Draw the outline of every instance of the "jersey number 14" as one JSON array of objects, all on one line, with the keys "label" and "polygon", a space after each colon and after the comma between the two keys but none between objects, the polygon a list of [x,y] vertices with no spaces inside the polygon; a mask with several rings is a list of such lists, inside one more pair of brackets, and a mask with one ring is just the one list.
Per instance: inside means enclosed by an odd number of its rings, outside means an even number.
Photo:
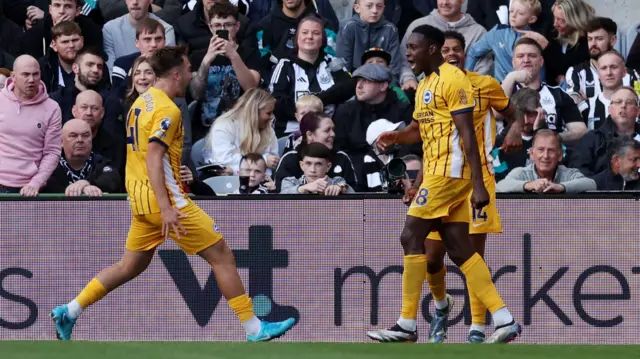
[{"label": "jersey number 14", "polygon": [[132,144],[132,151],[138,151],[138,121],[141,110],[140,108],[134,108],[129,111],[127,118],[127,122],[130,117],[132,112],[134,113],[135,117],[135,121],[134,126],[129,126],[128,131],[127,144]]}]

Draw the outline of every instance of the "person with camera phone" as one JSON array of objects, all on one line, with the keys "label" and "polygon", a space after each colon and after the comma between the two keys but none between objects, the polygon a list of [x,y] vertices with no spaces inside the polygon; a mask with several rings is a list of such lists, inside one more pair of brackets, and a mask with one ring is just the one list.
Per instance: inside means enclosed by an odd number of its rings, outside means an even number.
[{"label": "person with camera phone", "polygon": [[404,122],[393,123],[386,119],[379,119],[370,124],[366,132],[366,139],[371,147],[369,153],[364,156],[363,172],[365,176],[367,192],[386,192],[390,194],[403,194],[406,188],[411,188],[411,183],[407,173],[407,167],[403,159],[394,155],[397,151],[397,145],[389,146],[383,149],[378,146],[376,142],[379,135],[385,132],[398,130],[406,127]]},{"label": "person with camera phone", "polygon": [[263,156],[258,153],[250,153],[242,157],[239,168],[239,181],[240,185],[239,189],[233,192],[233,194],[268,194],[276,189],[275,183],[267,173],[267,164]]},{"label": "person with camera phone", "polygon": [[240,25],[238,9],[229,2],[215,3],[209,11],[209,26],[213,35],[202,61],[190,84],[192,98],[202,103],[201,121],[194,121],[194,132],[204,133],[218,116],[233,106],[236,101],[245,91],[257,87],[260,81],[260,56],[256,48],[251,46],[239,46],[244,39],[237,38]]}]

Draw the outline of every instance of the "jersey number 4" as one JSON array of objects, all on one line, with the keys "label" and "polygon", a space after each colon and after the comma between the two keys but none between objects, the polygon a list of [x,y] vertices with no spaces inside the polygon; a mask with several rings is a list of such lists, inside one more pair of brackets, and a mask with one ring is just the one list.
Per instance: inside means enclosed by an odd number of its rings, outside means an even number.
[{"label": "jersey number 4", "polygon": [[138,121],[141,110],[140,108],[134,108],[129,111],[127,118],[127,122],[130,117],[132,112],[135,116],[135,121],[134,126],[129,126],[128,131],[127,144],[132,144],[132,151],[138,151]]}]

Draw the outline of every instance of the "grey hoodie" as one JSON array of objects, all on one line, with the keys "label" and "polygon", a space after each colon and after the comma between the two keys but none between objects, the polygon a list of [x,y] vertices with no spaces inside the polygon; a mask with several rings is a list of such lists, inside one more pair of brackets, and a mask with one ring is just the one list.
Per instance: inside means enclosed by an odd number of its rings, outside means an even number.
[{"label": "grey hoodie", "polygon": [[362,65],[361,58],[365,51],[374,47],[379,47],[391,54],[391,59],[392,72],[396,80],[400,80],[400,75],[404,66],[409,67],[405,57],[400,51],[400,47],[398,30],[393,24],[386,20],[382,19],[377,23],[373,24],[368,24],[362,21],[359,15],[355,14],[340,30],[337,39],[337,56],[345,60],[347,69],[352,72]]},{"label": "grey hoodie", "polygon": [[[448,23],[443,17],[439,15],[438,10],[434,9],[428,16],[420,18],[412,22],[408,28],[403,38],[401,48],[406,49],[408,38],[415,28],[422,25],[430,25],[444,31],[449,31],[451,30],[459,32],[464,36],[466,44],[465,52],[469,49],[471,45],[477,41],[487,33],[486,29],[480,25],[468,14],[464,14],[463,18],[453,26]],[[477,62],[473,71],[486,75],[492,75],[493,59],[490,53]],[[412,72],[405,69],[401,76],[401,80],[409,76],[413,76]]]},{"label": "grey hoodie", "polygon": [[[561,165],[557,168],[553,182],[564,186],[567,194],[596,190],[597,188],[595,181],[584,176],[578,169],[570,168]],[[533,164],[523,167],[519,167],[515,168],[502,180],[497,183],[496,188],[496,192],[501,193],[521,193],[525,192],[524,185],[529,182],[534,181],[540,178]]]}]

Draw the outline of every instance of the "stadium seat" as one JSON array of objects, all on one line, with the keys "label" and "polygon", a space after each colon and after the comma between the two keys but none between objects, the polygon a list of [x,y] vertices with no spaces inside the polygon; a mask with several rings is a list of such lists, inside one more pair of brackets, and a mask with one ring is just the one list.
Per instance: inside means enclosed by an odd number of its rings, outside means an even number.
[{"label": "stadium seat", "polygon": [[278,138],[279,153],[279,157],[282,157],[284,150],[288,139],[288,135],[284,137]]},{"label": "stadium seat", "polygon": [[217,195],[226,194],[230,194],[239,189],[240,185],[238,176],[217,176],[215,177],[211,177],[204,180],[205,183],[216,192]]},{"label": "stadium seat", "polygon": [[191,152],[191,157],[193,164],[195,167],[199,167],[205,164],[204,159],[202,153],[205,143],[205,139],[198,140],[197,142],[192,145]]}]

